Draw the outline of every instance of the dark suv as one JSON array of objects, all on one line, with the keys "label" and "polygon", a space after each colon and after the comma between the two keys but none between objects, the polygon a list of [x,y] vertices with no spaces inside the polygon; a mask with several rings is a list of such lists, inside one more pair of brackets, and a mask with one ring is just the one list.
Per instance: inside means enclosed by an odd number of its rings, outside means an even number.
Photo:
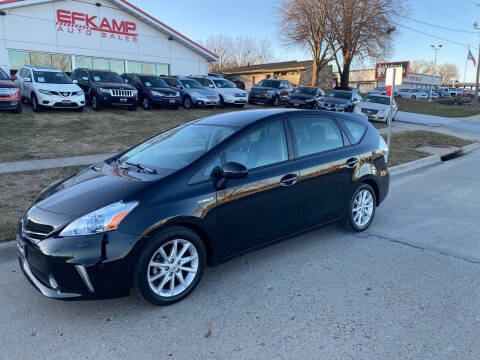
[{"label": "dark suv", "polygon": [[180,92],[175,90],[170,89],[168,85],[165,81],[154,75],[136,74],[128,73],[130,74],[123,74],[122,77],[126,83],[130,84],[138,90],[139,102],[145,110],[150,110],[154,104],[155,105],[176,109],[181,105],[181,99]]},{"label": "dark suv", "polygon": [[138,92],[136,88],[125,83],[121,76],[114,72],[106,70],[98,70],[83,68],[78,68],[71,75],[72,80],[79,85],[85,93],[86,101],[90,103],[93,110],[98,111],[105,107],[116,106],[126,107],[131,111],[136,111],[138,104]]},{"label": "dark suv", "polygon": [[269,79],[264,79],[250,89],[249,102],[251,104],[258,103],[269,104],[275,106],[277,106],[280,102],[285,103],[293,89],[289,81],[285,80]]}]

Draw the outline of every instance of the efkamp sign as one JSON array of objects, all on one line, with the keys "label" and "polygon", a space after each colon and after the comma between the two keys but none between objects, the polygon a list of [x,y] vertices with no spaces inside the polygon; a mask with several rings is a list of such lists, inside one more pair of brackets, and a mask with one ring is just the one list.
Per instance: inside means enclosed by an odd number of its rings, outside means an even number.
[{"label": "efkamp sign", "polygon": [[404,62],[393,62],[377,63],[375,67],[375,79],[378,80],[384,80],[386,79],[387,69],[390,68],[394,68],[401,67],[402,69],[402,77],[403,79],[407,79],[409,75],[409,70],[410,64],[409,60]]}]

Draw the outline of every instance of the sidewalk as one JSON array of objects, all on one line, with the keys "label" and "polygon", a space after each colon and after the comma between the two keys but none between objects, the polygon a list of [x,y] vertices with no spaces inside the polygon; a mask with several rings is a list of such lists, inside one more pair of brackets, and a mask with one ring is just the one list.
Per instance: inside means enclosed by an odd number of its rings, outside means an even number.
[{"label": "sidewalk", "polygon": [[13,162],[4,163],[0,163],[0,174],[19,172],[37,170],[57,168],[73,166],[80,166],[85,165],[85,166],[100,162],[114,155],[112,154],[98,154],[96,155],[91,155],[70,157],[39,160],[33,160]]}]

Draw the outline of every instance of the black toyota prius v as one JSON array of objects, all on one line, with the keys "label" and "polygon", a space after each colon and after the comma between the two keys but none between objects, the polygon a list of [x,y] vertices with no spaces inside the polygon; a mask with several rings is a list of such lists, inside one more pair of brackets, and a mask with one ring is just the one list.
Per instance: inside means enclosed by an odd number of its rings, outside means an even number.
[{"label": "black toyota prius v", "polygon": [[78,298],[82,299],[105,298],[129,295],[132,290],[142,298],[156,305],[168,305],[180,300],[192,292],[199,281],[206,265],[214,266],[240,254],[296,235],[323,225],[339,222],[353,231],[362,231],[368,228],[374,219],[376,207],[385,199],[389,188],[389,173],[386,166],[387,145],[363,115],[325,112],[270,109],[225,113],[196,120],[161,133],[126,151],[82,171],[67,179],[55,182],[43,190],[19,222],[17,240],[20,266],[28,280],[45,296],[60,299]]}]

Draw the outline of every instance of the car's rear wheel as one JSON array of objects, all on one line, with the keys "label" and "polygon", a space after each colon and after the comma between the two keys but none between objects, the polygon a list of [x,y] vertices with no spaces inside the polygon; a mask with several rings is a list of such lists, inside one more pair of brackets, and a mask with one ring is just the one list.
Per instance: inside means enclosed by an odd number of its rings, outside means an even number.
[{"label": "car's rear wheel", "polygon": [[190,97],[188,96],[186,96],[183,100],[183,105],[185,109],[190,110],[192,107],[192,101]]},{"label": "car's rear wheel", "polygon": [[350,199],[347,211],[344,217],[343,226],[349,230],[360,232],[366,230],[371,224],[375,216],[376,208],[376,197],[375,192],[370,185],[363,183],[356,189]]},{"label": "car's rear wheel", "polygon": [[101,106],[98,100],[96,95],[92,95],[91,106],[94,111],[99,111],[101,110]]},{"label": "car's rear wheel", "polygon": [[414,94],[411,99],[414,100],[416,100],[416,96]]},{"label": "car's rear wheel", "polygon": [[159,233],[145,245],[140,254],[134,267],[133,284],[134,290],[145,300],[155,305],[168,305],[181,300],[191,293],[200,280],[205,266],[206,252],[203,242],[196,233],[186,228],[176,226],[167,228]]}]

